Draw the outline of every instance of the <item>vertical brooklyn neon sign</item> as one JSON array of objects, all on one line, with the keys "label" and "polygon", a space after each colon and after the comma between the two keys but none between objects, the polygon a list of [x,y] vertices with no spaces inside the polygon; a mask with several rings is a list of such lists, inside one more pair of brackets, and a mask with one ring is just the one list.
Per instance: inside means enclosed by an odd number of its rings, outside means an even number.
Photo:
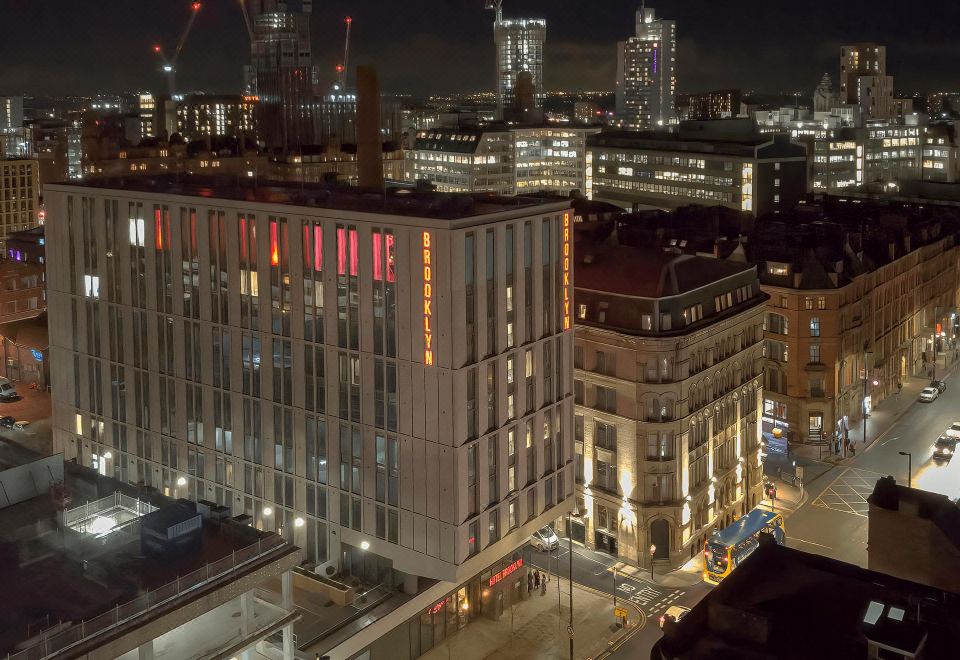
[{"label": "vertical brooklyn neon sign", "polygon": [[423,277],[423,313],[424,335],[424,365],[434,365],[433,334],[433,315],[432,306],[433,298],[432,237],[430,232],[424,231],[422,235]]},{"label": "vertical brooklyn neon sign", "polygon": [[567,211],[563,216],[562,249],[562,282],[563,304],[563,330],[568,330],[571,326],[571,309],[570,286],[571,257],[570,215]]}]

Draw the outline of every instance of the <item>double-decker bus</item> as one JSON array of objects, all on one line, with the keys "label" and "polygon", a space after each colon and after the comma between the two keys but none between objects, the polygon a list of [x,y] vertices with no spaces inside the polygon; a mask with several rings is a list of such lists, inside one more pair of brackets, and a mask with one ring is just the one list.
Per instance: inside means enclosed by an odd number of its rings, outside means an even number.
[{"label": "double-decker bus", "polygon": [[705,556],[704,581],[716,585],[757,548],[759,541],[759,535],[763,532],[772,533],[776,544],[785,545],[785,534],[783,517],[779,513],[755,509],[723,529],[715,532],[705,544]]}]

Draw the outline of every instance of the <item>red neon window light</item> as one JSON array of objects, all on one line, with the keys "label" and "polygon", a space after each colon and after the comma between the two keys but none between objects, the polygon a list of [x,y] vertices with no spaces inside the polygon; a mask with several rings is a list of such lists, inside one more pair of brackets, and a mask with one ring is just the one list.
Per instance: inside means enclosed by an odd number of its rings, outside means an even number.
[{"label": "red neon window light", "polygon": [[272,266],[278,266],[280,262],[279,254],[278,235],[278,230],[276,221],[270,221],[270,258]]},{"label": "red neon window light", "polygon": [[157,207],[154,212],[155,218],[155,245],[157,250],[163,250],[163,232],[161,215],[161,211],[159,207]]},{"label": "red neon window light", "polygon": [[346,243],[346,233],[344,228],[338,226],[337,231],[337,271],[338,275],[346,275],[346,256],[347,252]]},{"label": "red neon window light", "polygon": [[382,236],[380,232],[373,232],[372,236],[373,240],[373,257],[374,279],[376,281],[383,281],[383,273]]},{"label": "red neon window light", "polygon": [[350,246],[350,276],[358,276],[358,256],[357,233],[358,232],[354,229],[349,230]]},{"label": "red neon window light", "polygon": [[322,228],[318,226],[314,226],[313,230],[314,260],[314,270],[318,272],[322,271],[322,254],[323,250],[322,237]]}]

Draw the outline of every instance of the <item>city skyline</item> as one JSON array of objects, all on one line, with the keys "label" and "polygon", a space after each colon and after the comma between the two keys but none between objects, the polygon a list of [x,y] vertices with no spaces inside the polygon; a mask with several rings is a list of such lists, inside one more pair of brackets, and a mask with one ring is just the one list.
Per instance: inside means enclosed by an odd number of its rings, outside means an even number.
[{"label": "city skyline", "polygon": [[[949,88],[949,13],[960,19],[960,8],[947,7],[935,27],[924,31],[906,29],[897,15],[878,13],[865,22],[858,7],[840,7],[818,0],[787,22],[775,8],[755,1],[735,12],[724,6],[695,6],[691,3],[650,3],[659,16],[678,22],[678,92],[693,92],[730,86],[767,91],[811,91],[824,72],[835,73],[837,49],[843,44],[869,40],[888,45],[888,67],[899,82],[898,93],[929,92]],[[173,43],[187,18],[190,4],[146,0],[133,7],[91,0],[81,6],[61,0],[42,3],[15,2],[0,32],[8,51],[7,65],[0,73],[0,93],[72,94],[165,88],[151,45],[156,42]],[[387,14],[387,3],[373,0],[360,4],[338,0],[315,7],[311,23],[315,63],[332,80],[342,52],[342,19],[347,13],[355,17],[352,61],[377,64],[385,91],[417,94],[493,90],[495,83],[489,67],[479,64],[493,59],[492,17],[480,0],[438,4],[421,0]],[[619,0],[608,2],[604,12],[591,15],[571,0],[514,0],[504,5],[504,17],[545,17],[551,37],[545,51],[545,89],[613,89],[616,72],[616,42],[630,36],[638,2]],[[239,92],[243,83],[242,66],[248,62],[249,45],[240,10],[233,0],[206,0],[179,63],[178,80],[183,91]],[[45,47],[37,49],[31,27],[42,26]],[[411,53],[423,54],[423,67],[411,58]],[[761,71],[751,65],[758,60],[766,64]]]}]

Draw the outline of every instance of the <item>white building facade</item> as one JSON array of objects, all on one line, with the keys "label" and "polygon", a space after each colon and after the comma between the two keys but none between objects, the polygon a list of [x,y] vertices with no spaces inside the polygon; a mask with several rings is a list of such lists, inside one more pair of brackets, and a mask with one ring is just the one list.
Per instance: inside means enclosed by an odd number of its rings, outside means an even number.
[{"label": "white building facade", "polygon": [[618,45],[617,60],[616,117],[618,126],[629,129],[640,129],[666,125],[675,121],[676,69],[676,21],[655,18],[654,9],[644,7],[636,12],[636,34]]}]

